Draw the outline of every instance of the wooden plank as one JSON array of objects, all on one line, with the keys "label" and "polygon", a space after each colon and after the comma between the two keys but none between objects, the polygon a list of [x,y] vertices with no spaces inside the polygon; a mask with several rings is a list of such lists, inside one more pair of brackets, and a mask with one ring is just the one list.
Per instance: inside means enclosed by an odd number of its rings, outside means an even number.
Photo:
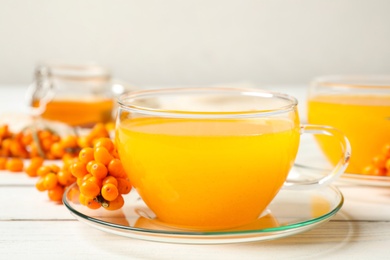
[{"label": "wooden plank", "polygon": [[29,186],[33,187],[38,179],[35,177],[29,177],[26,173],[22,172],[12,173],[8,171],[4,170],[0,170],[0,188],[4,186]]},{"label": "wooden plank", "polygon": [[293,259],[297,258],[312,259],[326,259],[330,258],[347,259],[354,257],[358,259],[382,259],[388,256],[388,246],[390,242],[390,222],[356,222],[332,221],[308,232],[277,240],[229,245],[182,245],[144,241],[108,234],[76,221],[0,221],[0,255],[5,259],[21,259],[27,257],[41,258],[46,259],[50,256],[54,256],[59,259],[102,259],[106,257],[118,259],[222,259],[257,259],[261,258],[274,259]]},{"label": "wooden plank", "polygon": [[4,186],[0,188],[0,197],[2,200],[2,206],[0,210],[0,220],[29,220],[34,219],[38,220],[43,219],[45,220],[50,219],[75,219],[68,211],[64,205],[50,201],[49,200],[46,192],[40,192],[33,187]]},{"label": "wooden plank", "polygon": [[343,217],[340,219],[349,220],[376,221],[386,221],[390,220],[390,191],[389,187],[355,186],[357,185],[345,185],[339,187],[341,191],[344,195],[344,203],[343,207],[341,211],[343,215],[338,214],[337,218],[338,217]]}]

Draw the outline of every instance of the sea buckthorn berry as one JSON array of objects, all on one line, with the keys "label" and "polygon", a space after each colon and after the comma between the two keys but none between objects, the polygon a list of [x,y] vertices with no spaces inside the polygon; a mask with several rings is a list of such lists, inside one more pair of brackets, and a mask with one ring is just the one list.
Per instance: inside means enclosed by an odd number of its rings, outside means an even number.
[{"label": "sea buckthorn berry", "polygon": [[52,189],[57,186],[58,182],[57,175],[55,173],[51,172],[44,176],[44,185],[45,189],[49,190]]},{"label": "sea buckthorn berry", "polygon": [[59,142],[61,139],[59,135],[55,134],[54,133],[51,137],[51,139],[53,142],[54,143]]},{"label": "sea buckthorn berry", "polygon": [[12,156],[17,157],[21,157],[26,158],[28,154],[23,145],[19,142],[15,140],[13,140],[10,144],[9,150],[12,155]]},{"label": "sea buckthorn berry", "polygon": [[55,160],[56,158],[51,152],[47,152],[45,155],[45,158],[49,160]]},{"label": "sea buckthorn berry", "polygon": [[0,137],[9,137],[10,135],[9,126],[6,124],[2,125],[0,127]]},{"label": "sea buckthorn berry", "polygon": [[24,167],[23,161],[19,158],[10,158],[10,159],[6,161],[6,169],[12,172],[19,172],[23,171],[23,167]]},{"label": "sea buckthorn berry", "polygon": [[98,147],[94,149],[94,156],[95,160],[105,165],[108,165],[113,158],[111,154],[109,152],[105,147]]},{"label": "sea buckthorn berry", "polygon": [[61,158],[63,157],[65,153],[65,149],[64,148],[60,142],[56,142],[51,145],[50,150],[51,154],[55,156],[57,158]]},{"label": "sea buckthorn berry", "polygon": [[33,142],[30,146],[30,157],[40,157],[45,155],[43,154],[41,154],[37,144]]},{"label": "sea buckthorn berry", "polygon": [[21,140],[21,141],[24,146],[28,146],[29,145],[33,142],[33,138],[31,132],[28,132],[24,134]]},{"label": "sea buckthorn berry", "polygon": [[79,160],[85,163],[87,163],[93,160],[94,160],[94,152],[93,148],[89,147],[84,147],[79,153]]},{"label": "sea buckthorn berry", "polygon": [[112,201],[109,201],[107,207],[105,207],[105,209],[110,210],[116,210],[122,208],[124,204],[124,200],[123,197],[124,196],[118,195],[116,199]]},{"label": "sea buckthorn berry", "polygon": [[90,169],[90,173],[94,176],[99,179],[102,179],[106,177],[108,172],[107,168],[104,164],[99,162],[95,162],[91,167]]},{"label": "sea buckthorn berry", "polygon": [[4,141],[3,139],[1,146],[3,154],[3,156],[9,156],[10,154],[10,148],[12,141],[11,139],[5,139]]},{"label": "sea buckthorn berry", "polygon": [[57,174],[57,178],[59,183],[64,186],[68,186],[75,182],[76,181],[76,177],[73,176],[70,172],[70,171],[63,169],[64,170],[60,170]]},{"label": "sea buckthorn berry", "polygon": [[86,203],[87,197],[86,197],[81,193],[79,193],[79,200],[80,204],[87,206]]},{"label": "sea buckthorn berry", "polygon": [[25,170],[28,176],[33,177],[39,176],[38,175],[38,171],[39,167],[41,167],[43,163],[43,158],[41,157],[33,157],[35,158],[31,158],[30,163]]},{"label": "sea buckthorn berry", "polygon": [[101,206],[101,204],[93,199],[94,198],[89,198],[87,197],[84,202],[87,207],[91,209],[99,209]]},{"label": "sea buckthorn berry", "polygon": [[375,167],[372,173],[372,175],[377,176],[386,176],[387,170],[384,168]]},{"label": "sea buckthorn berry", "polygon": [[109,134],[104,124],[102,123],[97,123],[92,129],[90,133],[90,136],[94,138],[105,137],[109,137]]},{"label": "sea buckthorn berry", "polygon": [[26,174],[30,177],[36,177],[37,175],[37,168],[34,167],[30,165],[29,166],[24,169],[26,170],[24,170]]},{"label": "sea buckthorn berry", "polygon": [[104,184],[101,189],[101,194],[104,199],[108,201],[112,201],[116,199],[119,194],[118,188],[113,184],[111,183],[106,183],[108,184]]},{"label": "sea buckthorn berry", "polygon": [[78,147],[78,138],[76,136],[70,135],[68,136],[67,136],[61,139],[61,143],[64,148],[74,148]]},{"label": "sea buckthorn berry", "polygon": [[31,158],[30,162],[30,166],[38,169],[38,168],[42,166],[44,161],[44,158],[40,157],[35,157]]},{"label": "sea buckthorn berry", "polygon": [[14,133],[12,137],[13,140],[19,142],[21,142],[23,135],[24,135],[23,132],[16,132],[18,133]]},{"label": "sea buckthorn berry", "polygon": [[97,178],[94,176],[90,176],[92,177],[88,178],[88,181],[96,183],[98,186],[100,190],[102,186],[102,179]]},{"label": "sea buckthorn berry", "polygon": [[94,144],[94,147],[95,149],[99,147],[103,147],[107,149],[110,153],[113,151],[114,151],[114,144],[110,138],[98,138]]},{"label": "sea buckthorn berry", "polygon": [[92,145],[91,139],[87,136],[82,136],[77,139],[77,143],[80,148],[91,147]]},{"label": "sea buckthorn berry", "polygon": [[0,170],[5,170],[6,168],[7,157],[0,157]]},{"label": "sea buckthorn berry", "polygon": [[68,153],[65,153],[63,157],[62,158],[63,163],[65,167],[68,167],[73,163],[77,161],[77,157],[76,159],[72,154]]},{"label": "sea buckthorn berry", "polygon": [[99,196],[100,191],[100,187],[94,182],[92,182],[88,180],[83,182],[82,183],[80,187],[80,192],[85,196],[89,198],[95,198],[98,194]]},{"label": "sea buckthorn berry", "polygon": [[86,169],[86,164],[80,161],[71,164],[70,168],[69,168],[73,176],[75,176],[77,178],[81,178],[88,173]]},{"label": "sea buckthorn berry", "polygon": [[42,177],[40,177],[36,183],[35,186],[38,191],[42,191],[41,192],[46,190],[46,189],[44,185],[44,178]]},{"label": "sea buckthorn berry", "polygon": [[49,165],[49,167],[51,171],[51,172],[58,173],[61,169],[58,165],[54,164],[50,164],[52,165]]},{"label": "sea buckthorn berry", "polygon": [[372,161],[372,165],[375,167],[380,168],[385,168],[386,163],[386,159],[385,156],[381,155],[376,155],[378,156],[373,157]]},{"label": "sea buckthorn berry", "polygon": [[50,131],[45,129],[46,130],[39,130],[38,133],[38,138],[42,140],[45,139],[50,139],[52,134]]},{"label": "sea buckthorn berry", "polygon": [[42,166],[38,168],[37,171],[37,175],[42,177],[46,175],[51,172],[51,168],[48,166]]},{"label": "sea buckthorn berry", "polygon": [[96,163],[96,161],[94,160],[90,161],[89,161],[86,166],[87,171],[90,173],[91,172],[91,168],[94,163]]},{"label": "sea buckthorn berry", "polygon": [[55,201],[58,202],[62,200],[63,194],[64,193],[64,189],[61,185],[57,185],[52,189],[48,190],[48,196],[51,201]]},{"label": "sea buckthorn berry", "polygon": [[89,173],[87,174],[82,178],[82,182],[86,181],[93,176],[93,175]]},{"label": "sea buckthorn berry", "polygon": [[40,141],[41,146],[44,151],[50,151],[50,149],[53,143],[51,140],[52,139],[47,138]]},{"label": "sea buckthorn berry", "polygon": [[8,151],[5,151],[7,150],[3,147],[0,147],[0,157],[8,157],[9,156]]},{"label": "sea buckthorn berry", "polygon": [[106,184],[110,183],[116,186],[118,186],[118,182],[116,178],[112,176],[109,176],[105,177],[102,181],[103,186],[105,184]]},{"label": "sea buckthorn berry", "polygon": [[127,194],[131,191],[132,187],[130,181],[126,180],[128,179],[122,178],[117,178],[118,183],[118,187],[117,185],[120,194]]},{"label": "sea buckthorn berry", "polygon": [[126,174],[123,167],[122,163],[119,159],[113,158],[108,165],[108,170],[110,174],[111,175],[117,178],[122,178],[126,177]]},{"label": "sea buckthorn berry", "polygon": [[76,178],[76,182],[78,186],[79,188],[83,182],[83,178]]}]

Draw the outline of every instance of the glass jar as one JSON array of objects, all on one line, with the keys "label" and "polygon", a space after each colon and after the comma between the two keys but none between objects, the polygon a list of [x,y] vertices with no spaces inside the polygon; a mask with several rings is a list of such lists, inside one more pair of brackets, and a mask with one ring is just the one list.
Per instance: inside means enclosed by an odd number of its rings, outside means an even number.
[{"label": "glass jar", "polygon": [[35,74],[35,80],[28,89],[27,94],[28,104],[32,115],[39,116],[46,120],[59,121],[67,124],[71,126],[89,127],[100,122],[105,123],[111,121],[113,117],[114,97],[129,89],[129,87],[123,84],[113,80],[109,70],[99,65],[93,64],[72,65],[70,64],[41,64],[36,67]]}]

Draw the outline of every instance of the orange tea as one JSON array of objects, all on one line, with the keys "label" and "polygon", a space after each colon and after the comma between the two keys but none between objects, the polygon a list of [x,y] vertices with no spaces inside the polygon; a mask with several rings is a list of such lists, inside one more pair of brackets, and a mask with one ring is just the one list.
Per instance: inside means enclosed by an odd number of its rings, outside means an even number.
[{"label": "orange tea", "polygon": [[[112,120],[113,101],[112,99],[98,98],[86,98],[84,99],[55,99],[46,104],[46,108],[41,116],[46,119],[51,120],[60,121],[68,124],[72,126],[83,126],[85,127],[90,126],[99,122],[107,122]],[[38,108],[39,102],[35,102],[33,105]]]},{"label": "orange tea", "polygon": [[[352,155],[347,172],[354,173],[362,173],[363,168],[370,164],[373,157],[379,154],[384,144],[390,142],[390,96],[385,94],[381,95],[370,95],[335,94],[331,95],[320,95],[310,98],[308,102],[308,119],[309,123],[314,124],[330,125],[339,129],[347,136],[351,144],[352,151]],[[324,136],[318,136],[317,139],[322,149],[332,163],[339,161],[339,152],[331,141]]]},{"label": "orange tea", "polygon": [[116,138],[119,149],[119,154],[130,180],[145,202],[163,222],[172,223],[181,226],[222,228],[243,225],[255,220],[267,206],[282,186],[294,161],[299,143],[299,125],[292,120],[271,118],[245,119],[209,119],[139,118],[137,119],[125,119],[117,125]]}]

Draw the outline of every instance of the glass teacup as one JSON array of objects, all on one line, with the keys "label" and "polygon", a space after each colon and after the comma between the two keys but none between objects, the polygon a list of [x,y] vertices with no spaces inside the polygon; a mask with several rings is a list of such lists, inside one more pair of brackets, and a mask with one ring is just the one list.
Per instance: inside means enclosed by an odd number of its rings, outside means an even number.
[{"label": "glass teacup", "polygon": [[[236,227],[253,222],[259,217],[282,187],[299,188],[314,187],[328,184],[340,175],[348,164],[350,150],[348,141],[342,133],[330,127],[320,126],[300,125],[297,109],[297,100],[291,96],[254,89],[220,88],[178,88],[137,91],[119,97],[119,107],[116,124],[116,139],[119,155],[130,180],[144,201],[161,222],[181,228],[211,230]],[[337,140],[339,149],[339,162],[327,176],[313,180],[286,181],[295,159],[299,145],[301,133],[332,135]]]},{"label": "glass teacup", "polygon": [[[323,124],[332,126],[341,130],[350,140],[353,153],[350,163],[346,171],[350,173],[377,175],[387,175],[386,161],[390,156],[390,76],[328,76],[315,79],[312,83],[310,90],[308,102],[308,122],[312,124]],[[317,139],[321,147],[325,154],[333,164],[337,163],[339,159],[339,153],[337,149],[334,149],[334,143],[323,136],[318,136]]]}]

